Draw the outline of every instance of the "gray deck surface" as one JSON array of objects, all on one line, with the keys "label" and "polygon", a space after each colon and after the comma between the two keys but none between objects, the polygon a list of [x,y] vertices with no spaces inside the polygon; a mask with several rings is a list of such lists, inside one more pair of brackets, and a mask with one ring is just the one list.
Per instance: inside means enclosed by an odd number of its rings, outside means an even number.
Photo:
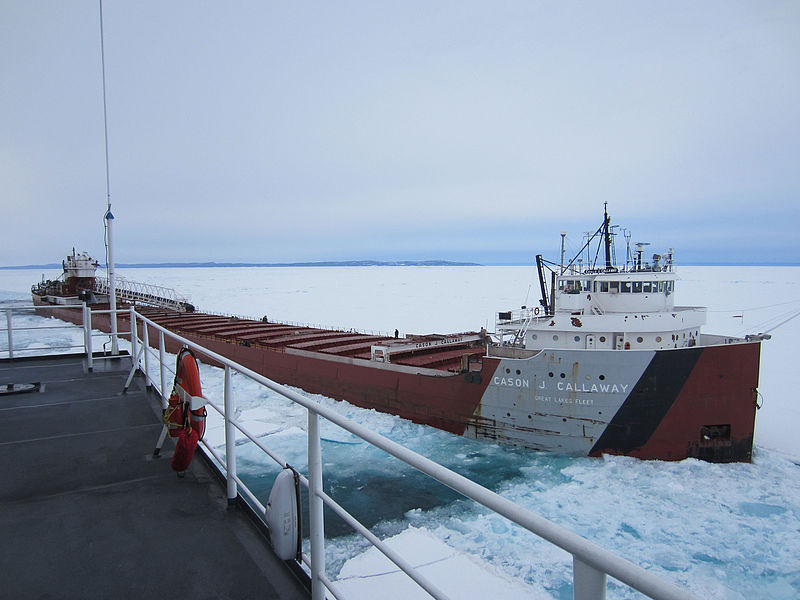
[{"label": "gray deck surface", "polygon": [[143,380],[137,377],[126,395],[120,395],[131,363],[129,358],[95,362],[93,373],[86,370],[85,357],[0,360],[0,384],[42,382],[43,391],[0,396],[0,598],[179,598],[284,599],[307,598],[311,595],[285,564],[274,556],[268,542],[241,508],[228,508],[224,487],[209,466],[196,456],[184,479],[179,479],[169,465],[174,443],[166,441],[161,458],[151,458],[161,427],[158,397],[143,390]]}]

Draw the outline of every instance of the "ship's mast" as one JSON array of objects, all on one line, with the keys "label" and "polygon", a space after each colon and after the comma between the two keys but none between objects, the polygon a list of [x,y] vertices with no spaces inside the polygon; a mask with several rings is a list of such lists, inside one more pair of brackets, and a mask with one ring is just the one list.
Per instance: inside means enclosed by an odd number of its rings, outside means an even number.
[{"label": "ship's mast", "polygon": [[107,262],[110,312],[111,345],[112,354],[116,356],[119,352],[118,345],[116,308],[116,287],[114,267],[113,240],[113,223],[114,217],[111,211],[110,179],[109,170],[108,135],[106,98],[106,86],[104,52],[104,40],[103,23],[102,0],[99,0],[101,55],[103,93],[103,105],[105,152],[107,203],[107,210],[104,217],[106,223],[107,239]]},{"label": "ship's mast", "polygon": [[604,216],[603,233],[605,257],[605,261],[606,271],[611,271],[612,267],[611,254],[610,231],[610,219],[607,213],[607,202],[604,202]]}]

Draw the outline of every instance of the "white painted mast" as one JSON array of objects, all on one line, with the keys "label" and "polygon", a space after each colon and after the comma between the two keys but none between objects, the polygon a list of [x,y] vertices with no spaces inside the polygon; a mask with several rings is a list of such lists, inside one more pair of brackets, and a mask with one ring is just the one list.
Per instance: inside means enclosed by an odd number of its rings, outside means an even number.
[{"label": "white painted mast", "polygon": [[105,152],[107,203],[107,210],[104,217],[106,223],[107,249],[107,265],[110,309],[111,349],[113,355],[119,355],[116,312],[116,287],[114,267],[113,238],[113,223],[114,217],[111,211],[111,201],[109,167],[108,134],[106,100],[106,86],[104,52],[104,40],[103,23],[102,0],[99,0],[100,20],[101,55],[103,93],[103,105]]}]

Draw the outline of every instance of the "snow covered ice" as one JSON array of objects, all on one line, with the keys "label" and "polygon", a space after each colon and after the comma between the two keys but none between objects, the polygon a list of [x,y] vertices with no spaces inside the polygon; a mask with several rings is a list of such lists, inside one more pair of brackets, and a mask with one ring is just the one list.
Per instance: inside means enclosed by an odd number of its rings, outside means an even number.
[{"label": "snow covered ice", "polygon": [[[385,415],[315,396],[351,418],[479,482],[493,490],[705,598],[736,599],[765,598],[787,599],[800,597],[800,457],[798,393],[800,374],[793,361],[800,329],[800,318],[781,324],[763,344],[759,390],[765,406],[758,412],[753,463],[720,465],[690,459],[673,463],[608,456],[598,459],[564,457],[472,441]],[[533,267],[353,267],[345,268],[266,268],[120,269],[127,278],[176,288],[204,310],[380,332],[445,333],[493,327],[494,312],[536,303],[528,286],[536,279]],[[468,501],[327,423],[322,423],[326,490],[382,538],[387,538],[413,562],[423,564],[438,586],[459,598],[487,597],[465,574],[474,571],[481,581],[493,580],[500,598],[519,598],[522,585],[530,597],[571,598],[571,556]],[[800,267],[680,267],[676,304],[709,306],[707,333],[738,335],[766,331],[800,310]],[[305,411],[242,379],[234,378],[241,423],[301,470],[305,470]],[[328,572],[358,599],[376,596],[369,586],[382,579],[381,597],[427,597],[415,584],[395,584],[390,567],[375,558],[364,540],[333,522],[326,545]],[[250,443],[240,445],[239,472],[264,500],[278,468]],[[41,271],[0,271],[0,303],[29,300],[29,286],[41,277]],[[16,332],[15,348],[82,344],[81,330],[49,329],[39,336]],[[206,394],[221,400],[222,372],[203,366],[201,376]],[[641,597],[609,579],[608,598]],[[221,431],[209,422],[208,441],[222,445]],[[48,324],[45,318],[18,316],[14,324]],[[0,352],[7,350],[7,340],[1,339]]]}]

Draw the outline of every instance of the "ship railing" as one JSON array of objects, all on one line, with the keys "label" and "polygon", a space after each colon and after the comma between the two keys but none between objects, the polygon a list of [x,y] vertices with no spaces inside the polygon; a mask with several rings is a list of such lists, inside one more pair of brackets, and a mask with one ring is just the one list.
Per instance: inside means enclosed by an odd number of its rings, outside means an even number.
[{"label": "ship railing", "polygon": [[[99,310],[89,311],[85,304],[71,305],[47,305],[17,304],[5,307],[5,327],[0,327],[0,338],[5,344],[0,343],[0,357],[14,358],[50,355],[55,350],[65,353],[73,351],[87,355],[88,369],[92,369],[94,360],[116,359],[124,355],[108,351],[106,347],[112,343],[111,335],[92,328],[91,314],[110,314],[110,310],[101,311]],[[43,312],[68,310],[81,311],[83,327],[83,340],[73,343],[56,345],[36,346],[20,343],[19,338],[15,338],[15,333],[32,332],[35,336],[37,332],[55,330],[61,330],[68,334],[76,331],[75,325],[61,321],[59,324],[26,326],[14,322],[14,316],[38,315],[44,317]],[[94,352],[98,346],[97,339],[106,341],[101,342],[103,348],[102,352]],[[129,338],[130,332],[118,332],[118,337]]]},{"label": "ship railing", "polygon": [[[129,280],[123,277],[117,276],[115,285],[115,289],[117,297],[124,300],[145,302],[181,311],[184,310],[184,306],[189,302],[187,298],[179,296],[174,289],[156,285]],[[94,291],[105,294],[111,292],[108,283],[105,279],[99,278],[95,280]]]},{"label": "ship railing", "polygon": [[501,341],[501,345],[522,347],[524,344],[525,336],[533,321],[544,315],[544,311],[539,307],[528,308],[527,306],[520,309],[496,313],[495,330],[500,333]]},{"label": "ship railing", "polygon": [[515,324],[521,324],[543,314],[543,311],[538,307],[529,308],[525,307],[520,309],[508,311],[505,311],[497,313],[496,325],[502,325],[507,326]]},{"label": "ship railing", "polygon": [[[690,593],[570,531],[516,504],[494,492],[399,444],[341,415],[336,411],[174,333],[138,313],[130,307],[132,369],[126,387],[138,370],[143,373],[146,386],[155,388],[160,394],[162,407],[166,408],[170,390],[165,348],[167,343],[189,347],[199,356],[223,366],[222,399],[209,398],[209,404],[224,420],[225,451],[223,456],[205,440],[200,447],[216,464],[225,478],[227,498],[232,503],[241,497],[261,519],[267,509],[237,473],[237,457],[236,430],[240,432],[282,468],[289,468],[288,462],[237,421],[231,375],[238,373],[306,409],[307,415],[307,475],[298,473],[301,483],[308,489],[309,551],[301,553],[301,561],[310,575],[313,600],[324,600],[326,593],[339,600],[347,599],[326,571],[323,507],[327,506],[380,551],[436,600],[449,598],[435,583],[418,571],[404,558],[370,531],[323,490],[323,465],[321,449],[320,417],[402,461],[437,481],[570,553],[573,558],[573,587],[575,600],[604,599],[608,575],[651,598],[667,600],[695,598]],[[150,345],[158,348],[158,355],[151,357]],[[157,333],[158,341],[150,340],[150,333]]]}]

